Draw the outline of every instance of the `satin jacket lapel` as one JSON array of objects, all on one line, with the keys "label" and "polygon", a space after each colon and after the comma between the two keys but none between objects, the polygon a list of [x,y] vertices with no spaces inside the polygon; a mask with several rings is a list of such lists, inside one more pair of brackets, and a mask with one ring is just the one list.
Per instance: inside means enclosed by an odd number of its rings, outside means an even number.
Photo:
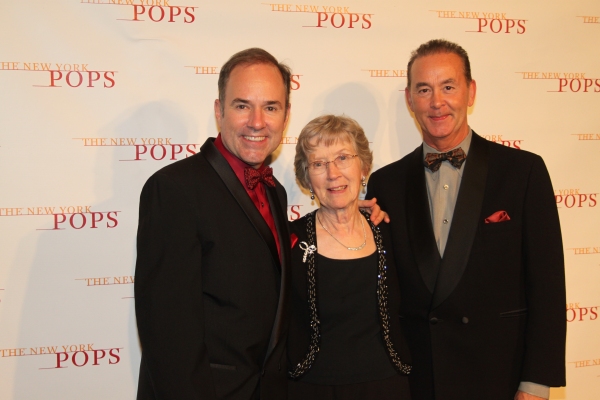
[{"label": "satin jacket lapel", "polygon": [[266,363],[275,348],[283,336],[287,325],[289,298],[291,287],[291,245],[286,212],[282,209],[282,205],[287,203],[286,199],[279,199],[276,188],[267,187],[267,195],[271,211],[272,212],[281,248],[281,277],[279,301],[275,319],[264,363]]},{"label": "satin jacket lapel", "polygon": [[279,256],[275,240],[271,231],[264,219],[248,195],[246,191],[226,160],[212,142],[210,138],[201,146],[201,152],[220,177],[232,195],[238,203],[269,248],[272,256],[278,266],[280,266]]},{"label": "satin jacket lapel", "polygon": [[466,268],[479,222],[487,177],[488,167],[489,147],[486,140],[473,133],[472,139],[458,195],[448,239],[436,284],[432,308],[438,307],[452,292],[458,284]]},{"label": "satin jacket lapel", "polygon": [[412,154],[408,174],[407,187],[405,187],[407,203],[407,217],[409,234],[411,239],[411,247],[423,280],[430,292],[434,292],[435,285],[438,274],[438,270],[440,263],[440,255],[437,247],[433,230],[423,163],[423,149],[421,145]]}]

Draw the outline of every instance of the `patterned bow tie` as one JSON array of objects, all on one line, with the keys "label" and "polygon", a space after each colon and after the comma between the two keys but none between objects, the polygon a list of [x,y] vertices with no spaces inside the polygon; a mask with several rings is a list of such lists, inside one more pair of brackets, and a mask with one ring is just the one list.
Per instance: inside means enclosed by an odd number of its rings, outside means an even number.
[{"label": "patterned bow tie", "polygon": [[442,162],[446,160],[450,162],[455,168],[460,169],[462,165],[466,158],[464,151],[460,147],[445,153],[427,153],[424,162],[424,166],[434,172],[438,171],[440,167]]},{"label": "patterned bow tie", "polygon": [[246,167],[244,171],[245,181],[246,179],[246,185],[248,189],[253,190],[260,181],[271,187],[275,187],[275,182],[273,176],[273,171],[271,167],[267,167],[259,169],[257,169],[250,167]]}]

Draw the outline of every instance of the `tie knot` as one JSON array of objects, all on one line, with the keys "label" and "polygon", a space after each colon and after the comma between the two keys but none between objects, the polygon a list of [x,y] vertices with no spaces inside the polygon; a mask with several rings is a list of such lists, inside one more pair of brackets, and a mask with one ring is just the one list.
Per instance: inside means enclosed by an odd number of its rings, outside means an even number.
[{"label": "tie knot", "polygon": [[447,161],[451,163],[455,168],[460,169],[462,165],[466,158],[464,151],[460,147],[455,149],[448,152],[442,153],[427,153],[424,162],[424,166],[434,172],[438,171],[443,161]]},{"label": "tie knot", "polygon": [[244,169],[244,173],[247,189],[253,190],[257,186],[260,181],[271,187],[275,187],[275,182],[273,176],[273,171],[271,167],[265,167],[257,169],[251,167],[247,167]]}]

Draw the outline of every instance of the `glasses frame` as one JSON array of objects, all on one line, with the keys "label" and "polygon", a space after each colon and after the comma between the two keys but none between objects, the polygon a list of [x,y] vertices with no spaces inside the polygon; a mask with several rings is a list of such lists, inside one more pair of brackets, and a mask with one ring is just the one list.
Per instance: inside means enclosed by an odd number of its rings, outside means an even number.
[{"label": "glasses frame", "polygon": [[[320,174],[324,173],[327,169],[329,164],[332,163],[339,169],[344,169],[350,166],[341,167],[335,162],[341,157],[347,157],[351,160],[357,157],[359,154],[341,154],[330,161],[316,161],[308,163],[305,168],[311,173],[316,174]],[[313,164],[320,163],[324,164],[324,168],[316,168]]]}]

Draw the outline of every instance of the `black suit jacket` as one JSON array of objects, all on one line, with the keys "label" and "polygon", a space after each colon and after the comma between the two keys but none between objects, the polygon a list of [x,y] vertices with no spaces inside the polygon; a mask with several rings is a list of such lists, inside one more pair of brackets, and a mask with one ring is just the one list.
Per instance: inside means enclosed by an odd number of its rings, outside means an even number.
[{"label": "black suit jacket", "polygon": [[[566,336],[564,262],[558,214],[548,173],[542,159],[529,152],[512,149],[487,141],[473,133],[444,256],[441,258],[435,242],[429,207],[421,146],[400,160],[375,172],[369,181],[368,198],[377,197],[379,204],[391,217],[394,254],[398,265],[402,299],[402,321],[413,359],[413,371],[410,376],[413,396],[418,399],[512,399],[521,380],[551,386],[565,386],[565,342]],[[511,221],[484,224],[485,218],[498,211],[507,211]]]},{"label": "black suit jacket", "polygon": [[286,214],[287,203],[285,190],[277,181],[275,188],[266,189],[278,233],[281,250],[281,259],[271,231],[229,165],[209,138],[196,155],[174,163],[158,171],[146,183],[141,193],[137,248],[135,287],[136,316],[142,352],[137,400],[156,399],[192,400],[219,399],[245,400],[258,398],[280,400],[286,397],[285,337],[287,333],[288,315],[290,245]]}]

